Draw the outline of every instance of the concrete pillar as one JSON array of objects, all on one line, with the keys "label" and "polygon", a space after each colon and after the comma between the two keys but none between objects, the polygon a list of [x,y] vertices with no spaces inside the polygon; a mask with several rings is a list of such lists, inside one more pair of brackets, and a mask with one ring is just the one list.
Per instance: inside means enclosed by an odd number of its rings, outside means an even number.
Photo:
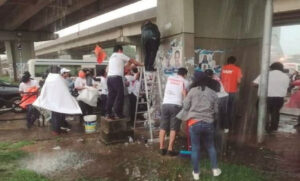
[{"label": "concrete pillar", "polygon": [[257,100],[257,90],[251,86],[251,83],[259,73],[261,57],[261,49],[263,32],[265,1],[259,0],[187,0],[157,0],[157,23],[162,36],[161,44],[156,61],[158,66],[161,66],[164,70],[167,66],[169,61],[172,61],[174,53],[178,49],[182,51],[182,65],[187,67],[191,73],[194,68],[194,63],[198,66],[200,57],[199,50],[210,50],[212,58],[218,65],[223,66],[229,56],[236,56],[238,60],[237,65],[241,67],[243,72],[243,77],[236,103],[237,107],[236,122],[233,123],[242,134],[239,138],[244,141],[248,135],[256,135],[252,132],[256,130],[256,111],[255,104]]},{"label": "concrete pillar", "polygon": [[27,61],[35,57],[34,49],[34,45],[32,41],[5,41],[5,46],[7,54],[7,58],[12,67],[14,71],[14,78],[15,80],[19,79],[22,76],[23,72],[27,70]]},{"label": "concrete pillar", "polygon": [[[161,33],[161,45],[158,54],[157,61],[158,66],[160,66],[165,69],[170,60],[171,66],[174,66],[174,58],[176,50],[180,51],[180,66],[187,67],[190,72],[194,71],[193,70],[194,44],[194,0],[157,0],[157,24]],[[191,59],[193,61],[187,61]]]},{"label": "concrete pillar", "polygon": [[[214,51],[221,50],[223,53],[214,53],[213,57],[217,64],[223,66],[229,56],[235,56],[237,59],[237,65],[241,67],[243,73],[243,77],[237,97],[236,105],[236,113],[234,125],[241,135],[238,137],[242,142],[246,140],[248,136],[255,135],[256,125],[257,120],[256,116],[256,109],[255,105],[257,100],[257,89],[251,86],[252,81],[258,76],[260,68],[261,54],[262,50],[261,49],[263,33],[264,17],[265,1],[259,0],[221,0],[195,0],[195,45],[196,49],[204,49]],[[195,56],[197,64],[199,60],[199,55]]]}]

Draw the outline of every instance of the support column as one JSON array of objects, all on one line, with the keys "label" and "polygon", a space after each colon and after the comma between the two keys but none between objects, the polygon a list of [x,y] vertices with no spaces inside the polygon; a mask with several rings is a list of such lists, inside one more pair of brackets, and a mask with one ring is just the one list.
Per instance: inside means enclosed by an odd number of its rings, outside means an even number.
[{"label": "support column", "polygon": [[14,73],[13,76],[15,81],[17,81],[22,76],[23,72],[27,70],[27,61],[35,57],[33,41],[5,41],[5,46],[7,54],[7,58],[12,68]]},{"label": "support column", "polygon": [[180,52],[180,67],[188,67],[189,72],[193,72],[194,68],[194,63],[193,59],[194,55],[194,0],[158,0],[157,5],[157,24],[161,33],[161,44],[160,49],[158,53],[157,63],[164,69],[168,68],[168,66],[174,67],[178,67],[179,64],[175,62],[175,52]]}]

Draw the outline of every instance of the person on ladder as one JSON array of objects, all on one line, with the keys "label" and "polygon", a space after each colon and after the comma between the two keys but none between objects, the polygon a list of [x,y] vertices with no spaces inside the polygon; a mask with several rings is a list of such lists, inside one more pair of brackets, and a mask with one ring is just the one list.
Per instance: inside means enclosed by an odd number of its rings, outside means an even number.
[{"label": "person on ladder", "polygon": [[[160,124],[159,141],[160,139],[160,151],[161,155],[163,155],[167,154],[171,156],[175,156],[179,154],[178,153],[172,149],[175,141],[176,133],[180,130],[181,120],[177,119],[176,116],[181,109],[182,107],[183,100],[186,95],[187,92],[188,82],[185,78],[188,72],[186,68],[179,68],[178,71],[177,75],[173,76],[171,76],[168,78],[164,94],[164,97],[162,107],[162,118]],[[170,131],[170,137],[168,149],[165,149],[165,136],[167,131]]]},{"label": "person on ladder", "polygon": [[115,116],[112,111],[113,106],[116,115],[116,118],[123,118],[124,91],[124,85],[123,81],[124,77],[124,67],[127,67],[133,64],[137,66],[143,66],[143,64],[123,54],[123,47],[120,45],[116,45],[113,50],[114,53],[111,56],[109,60],[108,69],[107,85],[108,89],[108,96],[106,108],[106,115],[107,113],[106,119],[115,119]]},{"label": "person on ladder", "polygon": [[149,21],[146,21],[142,27],[142,31],[141,35],[142,43],[145,53],[145,67],[146,71],[155,71],[154,64],[156,56],[160,43],[160,33],[158,28],[157,25],[148,20]]}]

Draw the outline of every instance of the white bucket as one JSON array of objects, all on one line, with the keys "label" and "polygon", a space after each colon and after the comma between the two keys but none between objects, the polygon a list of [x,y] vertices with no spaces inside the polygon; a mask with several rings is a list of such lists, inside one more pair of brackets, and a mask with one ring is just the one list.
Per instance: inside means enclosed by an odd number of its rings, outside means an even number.
[{"label": "white bucket", "polygon": [[95,115],[89,115],[82,117],[84,118],[85,126],[85,132],[88,133],[94,133],[96,130],[96,124],[97,116]]}]

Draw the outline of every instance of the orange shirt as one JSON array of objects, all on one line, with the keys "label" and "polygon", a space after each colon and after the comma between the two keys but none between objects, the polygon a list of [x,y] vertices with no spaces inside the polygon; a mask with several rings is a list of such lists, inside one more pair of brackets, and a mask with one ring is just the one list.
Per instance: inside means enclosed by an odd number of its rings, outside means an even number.
[{"label": "orange shirt", "polygon": [[237,92],[238,84],[240,80],[242,77],[242,73],[240,68],[233,64],[228,64],[223,67],[221,73],[221,80],[224,87],[225,91],[229,93],[233,93]]}]

